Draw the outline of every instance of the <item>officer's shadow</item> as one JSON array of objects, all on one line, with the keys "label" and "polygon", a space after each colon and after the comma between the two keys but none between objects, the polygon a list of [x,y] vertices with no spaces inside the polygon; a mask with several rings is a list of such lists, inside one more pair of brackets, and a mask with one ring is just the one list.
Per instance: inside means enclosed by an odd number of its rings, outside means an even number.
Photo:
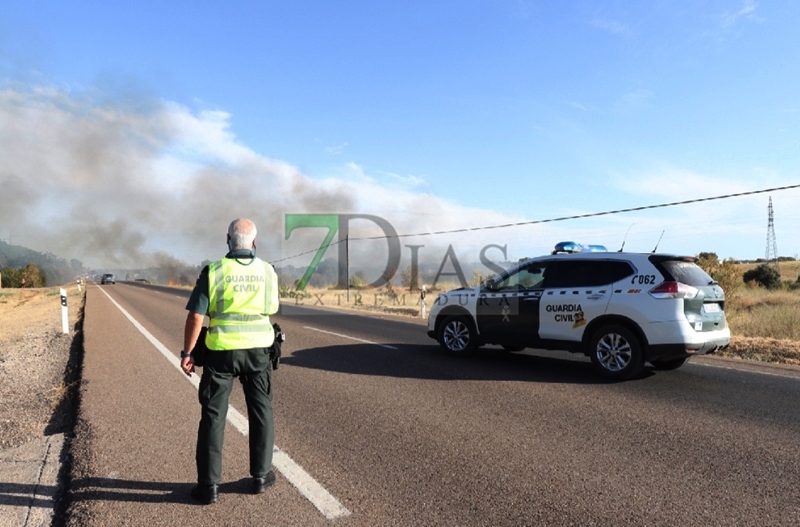
[{"label": "officer's shadow", "polygon": [[[88,477],[73,480],[71,486],[71,498],[73,502],[113,501],[120,502],[151,503],[170,503],[202,505],[189,496],[194,483],[180,482],[164,482],[140,481],[111,478]],[[226,482],[219,485],[219,494],[251,494],[251,484],[252,478],[243,478],[237,481]]]}]

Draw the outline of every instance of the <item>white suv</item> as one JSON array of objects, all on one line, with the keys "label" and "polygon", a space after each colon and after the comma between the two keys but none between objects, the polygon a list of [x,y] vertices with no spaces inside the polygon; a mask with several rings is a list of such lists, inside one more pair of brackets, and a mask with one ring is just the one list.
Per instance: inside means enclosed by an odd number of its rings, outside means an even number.
[{"label": "white suv", "polygon": [[575,250],[576,244],[562,243],[552,255],[525,260],[478,287],[452,290],[439,296],[431,309],[428,322],[428,334],[450,353],[467,355],[483,344],[497,344],[512,352],[527,348],[567,350],[588,355],[598,372],[613,378],[630,378],[640,373],[647,361],[657,369],[668,370],[679,368],[692,355],[711,353],[729,346],[730,334],[724,312],[724,293],[718,284],[695,263],[695,258],[675,255],[610,252],[573,252],[559,255],[559,249]]}]

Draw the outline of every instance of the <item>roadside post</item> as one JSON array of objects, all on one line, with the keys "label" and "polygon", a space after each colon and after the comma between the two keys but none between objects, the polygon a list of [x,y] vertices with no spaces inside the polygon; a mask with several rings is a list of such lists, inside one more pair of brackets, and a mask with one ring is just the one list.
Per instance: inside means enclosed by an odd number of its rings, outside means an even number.
[{"label": "roadside post", "polygon": [[420,315],[422,319],[426,318],[426,287],[423,285],[420,290]]},{"label": "roadside post", "polygon": [[62,332],[65,334],[69,334],[68,321],[67,293],[65,289],[61,288],[60,290],[62,310]]}]

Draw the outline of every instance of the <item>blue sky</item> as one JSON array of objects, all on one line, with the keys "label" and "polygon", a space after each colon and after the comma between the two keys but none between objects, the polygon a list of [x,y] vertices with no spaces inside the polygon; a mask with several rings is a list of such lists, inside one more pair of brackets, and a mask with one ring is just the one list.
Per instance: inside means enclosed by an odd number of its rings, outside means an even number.
[{"label": "blue sky", "polygon": [[[700,1],[236,2],[40,2],[5,0],[0,17],[0,191],[29,198],[0,214],[0,236],[98,265],[145,261],[157,252],[191,262],[218,255],[217,238],[234,216],[253,215],[284,255],[306,247],[283,240],[279,218],[287,212],[357,212],[385,216],[402,232],[417,232],[584,214],[800,183],[800,5],[796,2]],[[691,254],[711,250],[723,257],[756,258],[765,256],[768,194],[751,197],[475,235],[442,237],[424,243],[460,247],[469,255],[487,243],[508,244],[510,258],[547,252],[555,242],[568,239],[618,248],[627,232],[626,249],[650,251],[663,233],[660,250]],[[796,234],[800,190],[772,193],[779,254],[791,256],[800,251]],[[201,207],[214,207],[213,219],[195,212]]]}]

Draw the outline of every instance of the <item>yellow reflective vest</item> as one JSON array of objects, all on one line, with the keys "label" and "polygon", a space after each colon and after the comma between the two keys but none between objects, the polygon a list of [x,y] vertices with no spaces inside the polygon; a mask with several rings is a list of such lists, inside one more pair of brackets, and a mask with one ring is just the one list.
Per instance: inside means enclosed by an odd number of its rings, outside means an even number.
[{"label": "yellow reflective vest", "polygon": [[248,259],[224,258],[209,265],[209,315],[210,321],[206,341],[207,349],[220,351],[237,349],[264,348],[271,346],[274,340],[274,332],[268,315],[276,313],[279,305],[277,276],[271,265],[258,258]]}]

